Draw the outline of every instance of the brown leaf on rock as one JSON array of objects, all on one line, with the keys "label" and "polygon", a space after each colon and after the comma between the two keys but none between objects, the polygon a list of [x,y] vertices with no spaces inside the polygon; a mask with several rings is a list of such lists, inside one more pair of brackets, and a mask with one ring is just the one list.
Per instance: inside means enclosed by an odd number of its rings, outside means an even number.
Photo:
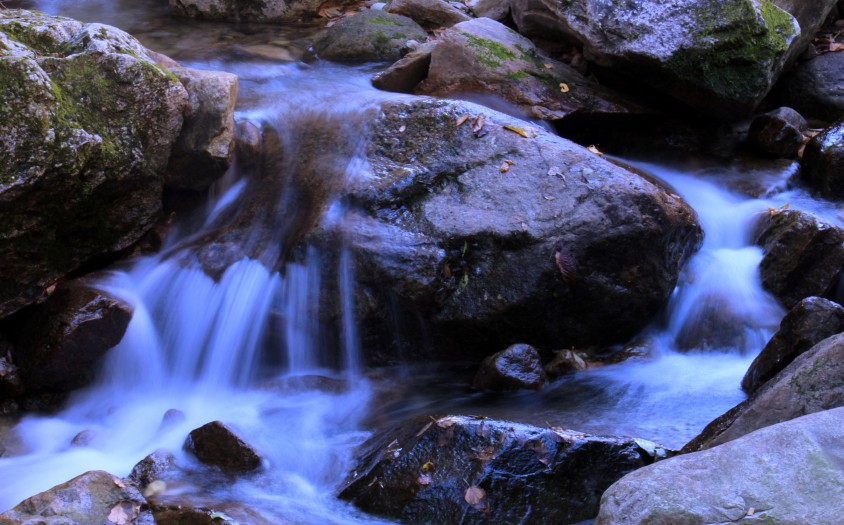
[{"label": "brown leaf on rock", "polygon": [[472,124],[472,129],[475,137],[479,138],[486,135],[485,129],[485,120],[486,118],[484,113],[481,113],[473,119]]},{"label": "brown leaf on rock", "polygon": [[468,487],[464,495],[464,499],[469,505],[477,507],[486,496],[485,490],[477,486],[473,485]]},{"label": "brown leaf on rock", "polygon": [[514,164],[514,162],[510,160],[505,159],[502,164],[499,170],[501,174],[509,172],[510,166]]},{"label": "brown leaf on rock", "polygon": [[510,125],[504,125],[503,128],[509,131],[511,131],[525,138],[532,138],[536,137],[536,133],[535,133],[524,128],[519,127]]},{"label": "brown leaf on rock", "polygon": [[547,466],[550,462],[549,451],[544,442],[540,438],[537,438],[526,441],[524,447],[536,453],[538,461]]},{"label": "brown leaf on rock", "polygon": [[131,501],[119,501],[111,510],[107,519],[112,523],[119,525],[130,525],[138,516],[138,506]]},{"label": "brown leaf on rock", "polygon": [[456,122],[456,126],[458,127],[465,123],[470,118],[470,114],[465,114],[458,118]]},{"label": "brown leaf on rock", "polygon": [[603,156],[603,154],[595,145],[591,145],[586,148],[589,150],[589,151],[599,156]]}]

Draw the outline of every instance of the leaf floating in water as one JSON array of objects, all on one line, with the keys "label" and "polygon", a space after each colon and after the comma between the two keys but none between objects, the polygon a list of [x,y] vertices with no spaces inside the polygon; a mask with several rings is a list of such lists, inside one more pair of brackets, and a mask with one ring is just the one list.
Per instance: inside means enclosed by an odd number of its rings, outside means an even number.
[{"label": "leaf floating in water", "polygon": [[502,164],[499,171],[503,174],[508,172],[510,168],[510,166],[514,164],[514,162],[510,160],[505,159]]},{"label": "leaf floating in water", "polygon": [[485,490],[477,486],[473,485],[466,489],[464,496],[465,501],[470,505],[474,507],[478,507],[482,501],[486,498],[486,494]]},{"label": "leaf floating in water", "polygon": [[119,525],[130,525],[138,516],[138,507],[132,501],[119,501],[111,510],[107,519],[112,523]]},{"label": "leaf floating in water", "polygon": [[467,122],[470,117],[470,115],[469,114],[465,114],[458,118],[456,122],[456,126],[458,127]]},{"label": "leaf floating in water", "polygon": [[536,137],[536,134],[528,130],[516,126],[508,125],[504,125],[503,128],[504,129],[514,132],[525,138],[532,138]]},{"label": "leaf floating in water", "polygon": [[570,91],[570,90],[569,86],[565,83],[560,83],[559,86],[560,86],[560,90],[562,93],[566,93]]}]

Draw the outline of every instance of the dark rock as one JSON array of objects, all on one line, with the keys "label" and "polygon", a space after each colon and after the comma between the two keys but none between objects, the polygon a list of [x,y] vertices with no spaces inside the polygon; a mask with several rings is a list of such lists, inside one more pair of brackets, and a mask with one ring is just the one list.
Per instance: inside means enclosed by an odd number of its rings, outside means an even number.
[{"label": "dark rock", "polygon": [[779,80],[772,94],[779,103],[792,107],[808,118],[829,122],[836,120],[844,116],[844,90],[839,89],[844,83],[844,53],[838,52],[829,52],[817,56],[809,60],[799,63]]},{"label": "dark rock", "polygon": [[604,493],[595,525],[696,524],[733,523],[745,524],[762,523],[804,525],[840,522],[841,510],[839,502],[844,501],[844,488],[840,482],[844,473],[841,449],[839,445],[844,417],[844,409],[836,409],[810,415],[763,429],[726,444],[701,452],[674,457],[635,471],[618,481]]},{"label": "dark rock", "polygon": [[61,277],[88,262],[128,248],[152,226],[161,208],[162,177],[173,144],[181,128],[187,95],[181,84],[157,65],[135,39],[115,28],[20,10],[0,9],[0,44],[5,59],[0,62],[0,100],[0,136],[4,137],[0,160],[0,318],[45,297],[45,290]]},{"label": "dark rock", "polygon": [[93,379],[105,354],[122,339],[132,315],[131,307],[122,301],[76,283],[62,283],[46,302],[39,306],[23,327],[21,336],[15,352],[15,359],[28,394],[42,391],[67,392],[86,385]]},{"label": "dark rock", "polygon": [[237,121],[235,128],[235,148],[238,164],[243,167],[255,167],[260,163],[262,146],[262,133],[260,128],[251,122],[247,121]]},{"label": "dark rock", "polygon": [[783,0],[759,3],[749,0],[729,0],[725,2],[700,2],[693,0],[667,3],[656,0],[640,1],[634,9],[621,9],[617,4],[598,0],[576,0],[569,2],[550,0],[513,0],[510,7],[519,32],[529,37],[556,38],[579,42],[593,70],[617,82],[624,82],[640,90],[644,87],[670,96],[706,114],[727,119],[736,119],[750,114],[766,95],[785,66],[800,53],[834,4],[834,0],[821,0],[805,3]]},{"label": "dark rock", "polygon": [[86,447],[91,445],[94,441],[96,437],[96,432],[90,429],[87,429],[80,432],[72,439],[70,443],[71,447]]},{"label": "dark rock", "polygon": [[470,19],[468,15],[450,3],[445,0],[392,0],[386,8],[387,12],[405,16],[412,19],[424,28],[429,29],[448,27]]},{"label": "dark rock", "polygon": [[803,299],[814,296],[827,296],[837,283],[839,274],[844,266],[844,230],[821,221],[810,214],[795,210],[773,210],[761,215],[756,227],[755,242],[764,249],[764,255],[759,267],[763,286],[776,297],[783,306],[790,309]]},{"label": "dark rock", "polygon": [[119,518],[128,525],[155,525],[152,514],[149,510],[145,500],[134,483],[117,477],[103,471],[90,471],[73,479],[27,499],[12,509],[0,515],[0,525],[28,525],[109,524],[120,523]]},{"label": "dark rock", "polygon": [[571,524],[592,518],[596,514],[600,495],[609,485],[625,474],[652,462],[653,458],[634,439],[600,437],[559,429],[544,429],[516,423],[460,416],[450,416],[439,419],[417,418],[373,438],[363,445],[357,467],[340,491],[340,498],[349,500],[365,511],[399,520],[405,523],[544,523]]},{"label": "dark rock", "polygon": [[372,79],[373,86],[379,89],[393,92],[410,93],[427,77],[431,60],[431,55],[436,44],[435,42],[425,42],[394,63],[382,72],[375,75]]},{"label": "dark rock", "polygon": [[483,361],[472,383],[472,387],[478,390],[501,390],[540,389],[547,380],[541,364],[539,355],[536,349],[526,344],[514,344],[502,351],[488,357]]},{"label": "dark rock", "polygon": [[289,523],[269,520],[256,511],[243,504],[228,502],[214,501],[183,496],[174,496],[176,497],[156,498],[152,508],[156,525],[294,525]]},{"label": "dark rock", "polygon": [[381,11],[368,10],[343,18],[315,39],[313,46],[315,52],[322,59],[334,61],[356,62],[371,61],[395,61],[402,57],[402,51],[409,41],[425,42],[428,34],[415,22],[409,18]]},{"label": "dark rock", "polygon": [[138,484],[142,489],[154,481],[167,479],[176,470],[175,457],[172,453],[162,450],[157,450],[146,457],[134,466],[129,476],[129,478]]},{"label": "dark rock", "polygon": [[165,184],[170,187],[205,191],[213,182],[224,174],[231,163],[234,152],[234,111],[238,88],[238,78],[234,74],[218,71],[207,71],[176,67],[170,70],[183,84],[189,96],[188,107],[181,132],[173,148],[167,169]]},{"label": "dark rock", "polygon": [[184,447],[193,453],[203,463],[219,467],[224,472],[234,474],[240,474],[253,471],[261,467],[262,459],[256,450],[241,438],[230,428],[220,421],[215,421],[191,431]]},{"label": "dark rock", "polygon": [[844,120],[839,120],[828,129],[814,137],[806,146],[801,163],[800,176],[824,196],[830,199],[839,200],[844,199]]},{"label": "dark rock", "polygon": [[550,362],[543,367],[545,374],[550,377],[556,377],[587,369],[587,362],[576,352],[572,350],[562,350],[557,352]]},{"label": "dark rock", "polygon": [[761,428],[816,412],[844,406],[844,334],[838,334],[822,341],[796,358],[778,374],[758,388],[753,395],[711,423],[696,437],[685,446],[682,451],[689,452],[713,447],[738,438]]},{"label": "dark rock", "polygon": [[8,343],[4,341],[0,343],[0,399],[21,397],[25,392],[25,388],[19,372],[18,367],[11,362],[11,357],[13,354],[13,347]]},{"label": "dark rock", "polygon": [[808,128],[808,124],[800,114],[788,107],[781,107],[775,110],[756,117],[752,122],[748,133],[748,137],[751,147],[764,154],[776,157],[795,157],[802,146],[804,137],[803,132]]},{"label": "dark rock", "polygon": [[773,377],[800,355],[824,339],[844,331],[844,308],[836,303],[822,298],[809,297],[797,304],[782,320],[779,330],[755,359],[743,379],[741,385],[745,392],[752,394],[765,382]]},{"label": "dark rock", "polygon": [[502,24],[488,18],[478,18],[455,25],[440,35],[432,52],[427,78],[419,85],[417,92],[439,96],[458,95],[468,93],[485,93],[497,96],[515,105],[531,117],[547,120],[560,120],[571,114],[622,114],[642,112],[642,108],[619,95],[588,80],[569,66],[552,59],[536,48],[531,41]]},{"label": "dark rock", "polygon": [[[178,16],[207,19],[239,21],[274,22],[311,21],[319,16],[320,7],[324,4],[324,0],[173,0],[169,0],[171,10]],[[342,0],[335,5],[344,6],[354,2]]]}]

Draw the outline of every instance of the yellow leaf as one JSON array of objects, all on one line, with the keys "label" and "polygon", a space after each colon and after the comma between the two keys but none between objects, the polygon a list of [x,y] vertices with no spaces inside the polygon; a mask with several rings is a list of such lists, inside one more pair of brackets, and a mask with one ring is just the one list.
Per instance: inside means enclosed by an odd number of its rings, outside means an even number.
[{"label": "yellow leaf", "polygon": [[515,164],[514,163],[513,161],[507,160],[505,159],[502,164],[500,168],[500,173],[505,173],[509,171],[511,165]]},{"label": "yellow leaf", "polygon": [[422,472],[428,472],[434,469],[434,463],[430,461],[429,461],[425,463],[424,463],[421,468]]},{"label": "yellow leaf", "polygon": [[603,153],[599,151],[597,147],[594,145],[590,145],[587,149],[591,152],[600,156],[603,156]]},{"label": "yellow leaf", "polygon": [[536,134],[523,128],[518,127],[510,125],[504,125],[503,128],[504,129],[511,131],[518,134],[523,137],[528,138],[535,138]]},{"label": "yellow leaf", "polygon": [[469,118],[470,116],[467,114],[458,118],[456,122],[456,126],[458,127],[465,123]]},{"label": "yellow leaf", "polygon": [[486,496],[485,490],[477,486],[472,485],[465,491],[464,497],[465,501],[470,505],[474,506],[478,506],[481,502]]},{"label": "yellow leaf", "polygon": [[569,86],[565,83],[560,83],[559,86],[560,86],[560,90],[562,93],[566,93],[570,91],[570,90]]}]

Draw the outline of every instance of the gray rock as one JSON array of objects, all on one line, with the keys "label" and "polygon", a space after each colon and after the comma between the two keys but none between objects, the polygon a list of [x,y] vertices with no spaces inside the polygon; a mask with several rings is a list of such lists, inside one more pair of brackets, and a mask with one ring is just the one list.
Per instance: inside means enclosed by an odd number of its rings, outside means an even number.
[{"label": "gray rock", "polygon": [[135,465],[128,477],[142,488],[157,480],[163,480],[169,477],[176,470],[175,457],[172,453],[162,450],[156,450]]},{"label": "gray rock", "polygon": [[[305,20],[310,21],[318,16],[320,7],[324,4],[324,0],[169,0],[171,9],[176,15],[193,18],[239,21],[272,22],[285,22]],[[349,5],[354,2],[340,2],[340,5]]]},{"label": "gray rock", "polygon": [[260,128],[251,122],[247,121],[238,121],[235,128],[235,150],[239,166],[244,167],[255,167],[260,162],[262,145],[262,133]]},{"label": "gray rock", "polygon": [[163,173],[183,120],[182,112],[188,97],[182,85],[146,55],[144,47],[119,29],[21,10],[0,10],[0,48],[5,57],[0,62],[0,133],[0,264],[0,318],[42,298],[47,287],[86,261],[128,248],[152,226],[160,209]]},{"label": "gray rock", "polygon": [[343,18],[314,40],[313,48],[319,57],[326,60],[346,62],[381,61],[395,61],[402,57],[402,50],[406,48],[409,41],[425,42],[428,34],[415,22],[409,18],[381,11],[368,10]]},{"label": "gray rock", "polygon": [[535,348],[525,344],[515,344],[485,359],[482,363],[472,382],[472,387],[478,390],[503,390],[540,389],[547,381],[538,353]]},{"label": "gray rock", "polygon": [[810,297],[799,302],[783,319],[778,331],[755,359],[749,368],[741,383],[745,392],[752,394],[765,382],[773,377],[789,364],[796,357],[826,338],[844,331],[844,308],[836,303],[822,298]]},{"label": "gray rock", "polygon": [[44,304],[39,305],[33,315],[22,328],[20,340],[15,351],[15,359],[28,394],[36,393],[41,391],[66,392],[89,384],[93,379],[105,354],[122,339],[132,315],[132,308],[124,302],[82,285],[70,283],[60,285]]},{"label": "gray rock", "polygon": [[654,459],[642,446],[655,451],[660,447],[642,440],[593,436],[569,430],[539,428],[511,422],[461,416],[448,416],[437,419],[423,417],[407,421],[371,439],[362,446],[357,466],[341,490],[340,497],[351,501],[365,511],[399,520],[404,523],[460,523],[468,525],[512,523],[540,523],[573,524],[592,518],[597,511],[598,501],[603,490],[626,473],[651,463]]},{"label": "gray rock", "polygon": [[403,93],[412,93],[415,89],[428,75],[431,58],[436,42],[426,42],[410,52],[383,71],[372,78],[373,87],[387,91]]},{"label": "gray rock", "polygon": [[775,88],[773,94],[777,101],[787,106],[792,107],[808,118],[829,122],[836,120],[844,116],[844,92],[841,88],[844,83],[844,53],[838,52],[831,52],[822,54],[811,59],[798,64],[781,78]]},{"label": "gray rock", "polygon": [[234,152],[234,112],[238,88],[238,77],[230,73],[177,67],[169,69],[184,85],[189,96],[188,106],[183,127],[170,157],[165,180],[165,186],[182,189],[205,190],[229,168]]},{"label": "gray rock", "polygon": [[570,114],[623,114],[642,111],[640,107],[617,94],[588,80],[572,68],[547,56],[536,48],[531,41],[500,23],[485,17],[456,24],[440,35],[432,52],[428,76],[418,87],[417,93],[445,96],[452,94],[485,93],[497,96],[517,106],[531,117],[549,120],[559,120]]},{"label": "gray rock", "polygon": [[480,18],[489,18],[498,21],[502,21],[506,19],[510,13],[510,0],[467,0],[466,5],[474,16]]},{"label": "gray rock", "polygon": [[764,255],[759,267],[762,285],[777,298],[784,307],[791,309],[804,298],[815,296],[828,296],[837,283],[839,275],[844,265],[844,230],[820,220],[810,214],[795,210],[771,210],[760,217],[756,225],[755,242],[764,249]]},{"label": "gray rock", "polygon": [[0,515],[0,525],[35,525],[105,524],[122,523],[134,525],[155,525],[152,514],[137,487],[132,481],[119,478],[103,471],[90,471],[73,479],[27,499],[12,509]]},{"label": "gray rock", "polygon": [[387,8],[387,12],[405,16],[412,19],[424,28],[432,29],[452,26],[456,24],[471,19],[467,14],[445,0],[393,0]]},{"label": "gray rock", "polygon": [[798,152],[803,145],[804,133],[808,127],[806,120],[798,113],[789,107],[781,107],[775,110],[756,117],[752,122],[748,132],[748,138],[751,146],[758,151],[767,155],[784,158],[796,157]]},{"label": "gray rock", "polygon": [[225,473],[239,474],[247,473],[259,469],[262,464],[262,459],[258,452],[241,438],[235,431],[220,421],[214,421],[191,431],[184,447],[193,453],[202,463],[219,467]]},{"label": "gray rock", "polygon": [[733,523],[747,525],[762,523],[789,525],[810,525],[840,522],[842,510],[839,503],[844,500],[844,486],[840,481],[844,475],[844,455],[839,444],[844,437],[844,409],[835,409],[806,416],[757,431],[729,443],[701,452],[674,457],[632,472],[613,485],[604,493],[595,525],[641,525],[650,524],[693,525]]},{"label": "gray rock", "polygon": [[805,148],[800,169],[800,177],[824,196],[830,199],[837,200],[844,199],[844,119],[836,122],[829,128],[812,139]]},{"label": "gray rock", "polygon": [[787,63],[803,51],[807,35],[812,35],[834,4],[834,0],[819,0],[815,2],[736,0],[705,2],[682,0],[667,3],[657,0],[647,0],[629,8],[601,0],[576,0],[569,2],[550,0],[512,0],[511,5],[514,20],[521,33],[529,37],[547,38],[551,35],[580,42],[586,59],[593,64],[593,70],[613,79],[666,94],[706,114],[734,120],[751,113],[768,92]]}]

